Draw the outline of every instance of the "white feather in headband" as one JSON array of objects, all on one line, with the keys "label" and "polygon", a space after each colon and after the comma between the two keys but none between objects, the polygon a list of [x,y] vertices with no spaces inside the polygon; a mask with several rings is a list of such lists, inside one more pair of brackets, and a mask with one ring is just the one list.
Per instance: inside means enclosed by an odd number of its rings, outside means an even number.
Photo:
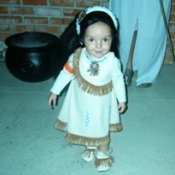
[{"label": "white feather in headband", "polygon": [[94,7],[90,7],[86,9],[81,12],[80,13],[76,21],[76,29],[78,36],[80,33],[80,25],[81,21],[85,18],[86,15],[92,12],[100,11],[101,12],[107,13],[111,18],[114,24],[114,25],[116,28],[117,29],[118,24],[115,16],[110,10],[105,7],[97,6],[92,6]]}]

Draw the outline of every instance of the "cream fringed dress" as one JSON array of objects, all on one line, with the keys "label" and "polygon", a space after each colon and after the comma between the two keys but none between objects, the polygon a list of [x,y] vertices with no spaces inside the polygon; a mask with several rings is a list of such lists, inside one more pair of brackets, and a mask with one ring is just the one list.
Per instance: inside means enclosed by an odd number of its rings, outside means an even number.
[{"label": "cream fringed dress", "polygon": [[89,146],[96,146],[105,145],[109,143],[109,131],[117,131],[123,128],[122,127],[119,118],[117,99],[120,102],[126,102],[125,87],[122,73],[120,69],[120,61],[116,58],[112,52],[107,53],[103,58],[93,58],[98,62],[99,68],[98,74],[92,76],[89,70],[92,61],[88,54],[85,48],[82,49],[77,49],[74,54],[72,54],[57,78],[52,88],[51,87],[51,92],[59,95],[65,86],[70,82],[70,84],[63,104],[58,117],[57,127],[61,130],[66,132],[66,139],[71,143]]}]

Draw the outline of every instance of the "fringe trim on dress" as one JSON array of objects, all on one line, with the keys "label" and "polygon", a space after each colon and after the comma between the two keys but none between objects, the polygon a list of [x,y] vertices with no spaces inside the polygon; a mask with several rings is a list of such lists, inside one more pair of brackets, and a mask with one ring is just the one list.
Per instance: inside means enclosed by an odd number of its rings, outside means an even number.
[{"label": "fringe trim on dress", "polygon": [[92,84],[84,79],[81,75],[79,71],[79,61],[81,53],[82,48],[78,48],[75,52],[74,57],[74,65],[75,75],[77,79],[78,83],[82,90],[86,92],[94,95],[98,95],[100,96],[105,95],[111,92],[113,87],[112,85],[112,81],[110,81],[110,82],[106,84],[101,86],[97,86]]},{"label": "fringe trim on dress", "polygon": [[66,123],[61,121],[58,119],[57,119],[54,124],[54,127],[59,130],[62,131],[66,131],[67,129],[67,124]]},{"label": "fringe trim on dress", "polygon": [[66,135],[66,140],[74,144],[84,145],[89,146],[95,146],[95,147],[109,144],[110,139],[108,135],[104,137],[100,138],[92,138],[81,136],[76,135],[68,133]]},{"label": "fringe trim on dress", "polygon": [[110,132],[119,132],[123,130],[123,128],[122,123],[118,123],[114,124],[110,124],[109,129]]}]

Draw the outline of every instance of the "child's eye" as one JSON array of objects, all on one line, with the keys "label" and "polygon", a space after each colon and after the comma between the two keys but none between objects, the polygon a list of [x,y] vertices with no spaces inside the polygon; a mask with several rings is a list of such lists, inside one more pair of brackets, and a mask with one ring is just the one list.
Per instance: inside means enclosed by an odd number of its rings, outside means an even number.
[{"label": "child's eye", "polygon": [[108,38],[104,38],[103,41],[105,42],[109,42],[111,40]]},{"label": "child's eye", "polygon": [[89,41],[92,42],[95,40],[93,38],[89,38]]}]

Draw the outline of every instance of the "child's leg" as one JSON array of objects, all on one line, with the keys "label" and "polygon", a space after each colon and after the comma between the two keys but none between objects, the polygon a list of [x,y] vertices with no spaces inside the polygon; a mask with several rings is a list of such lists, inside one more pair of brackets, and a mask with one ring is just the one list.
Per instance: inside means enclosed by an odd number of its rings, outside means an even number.
[{"label": "child's leg", "polygon": [[111,155],[112,150],[109,147],[109,145],[102,145],[104,146],[99,146],[97,150],[96,151],[96,157],[95,164],[97,168],[98,171],[105,171],[109,170],[112,165],[113,161],[113,157]]}]

